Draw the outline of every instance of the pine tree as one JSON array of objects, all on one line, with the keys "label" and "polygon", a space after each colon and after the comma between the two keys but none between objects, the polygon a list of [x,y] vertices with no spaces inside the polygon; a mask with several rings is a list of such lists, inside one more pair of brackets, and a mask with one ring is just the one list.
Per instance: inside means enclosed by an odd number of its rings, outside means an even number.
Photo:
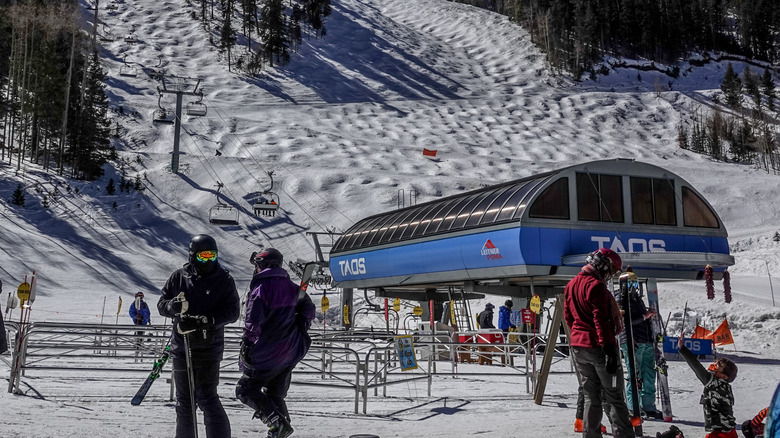
[{"label": "pine tree", "polygon": [[140,174],[137,174],[135,178],[133,189],[138,192],[142,192],[144,188],[140,177]]},{"label": "pine tree", "polygon": [[115,183],[113,178],[110,178],[108,183],[106,187],[106,193],[109,195],[114,195],[116,191],[116,188]]},{"label": "pine tree", "polygon": [[232,13],[232,2],[227,2],[227,6],[223,11],[223,20],[220,32],[220,41],[219,46],[220,52],[227,52],[228,64],[228,70],[230,71],[232,66],[231,61],[231,51],[236,42],[236,33],[232,26],[232,19],[231,21]]},{"label": "pine tree", "polygon": [[76,178],[95,179],[103,174],[102,166],[106,163],[110,152],[110,123],[107,117],[108,105],[108,100],[105,94],[103,81],[105,74],[100,66],[97,52],[93,50],[91,62],[88,67],[88,74],[83,104],[71,135],[73,163],[73,173]]},{"label": "pine tree", "polygon": [[263,42],[263,59],[272,66],[275,64],[282,66],[286,65],[289,61],[290,57],[288,49],[289,47],[289,41],[286,32],[286,22],[284,12],[285,8],[282,0],[265,0],[261,12],[261,17],[259,21],[259,34]]},{"label": "pine tree", "polygon": [[724,94],[728,106],[733,109],[736,109],[740,106],[742,97],[742,83],[737,75],[734,71],[732,63],[729,62],[720,87]]},{"label": "pine tree", "polygon": [[766,68],[761,78],[761,85],[762,91],[768,100],[767,104],[770,111],[774,111],[775,85],[771,74],[768,68]]},{"label": "pine tree", "polygon": [[25,192],[21,183],[19,183],[14,191],[12,195],[12,199],[11,201],[13,205],[16,205],[21,207],[25,207]]},{"label": "pine tree", "polygon": [[690,147],[688,139],[688,134],[687,130],[682,122],[678,126],[678,146],[683,149],[689,149]]}]

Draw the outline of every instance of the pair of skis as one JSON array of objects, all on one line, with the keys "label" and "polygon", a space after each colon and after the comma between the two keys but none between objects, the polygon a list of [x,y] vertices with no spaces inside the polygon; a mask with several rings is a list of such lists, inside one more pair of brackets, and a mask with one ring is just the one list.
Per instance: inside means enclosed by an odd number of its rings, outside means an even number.
[{"label": "pair of skis", "polygon": [[664,421],[669,422],[673,420],[670,392],[668,382],[668,366],[665,359],[663,347],[666,331],[660,315],[658,292],[657,284],[655,279],[651,278],[647,280],[647,293],[649,308],[655,311],[656,315],[652,319],[652,323],[654,338],[654,346],[657,381],[657,390],[660,397],[661,405],[661,409]]},{"label": "pair of skis", "polygon": [[164,366],[170,357],[170,352],[171,348],[170,343],[170,337],[168,342],[164,348],[160,357],[155,360],[153,365],[152,370],[135,395],[131,401],[132,405],[136,406],[140,405],[154,382],[158,379]]}]

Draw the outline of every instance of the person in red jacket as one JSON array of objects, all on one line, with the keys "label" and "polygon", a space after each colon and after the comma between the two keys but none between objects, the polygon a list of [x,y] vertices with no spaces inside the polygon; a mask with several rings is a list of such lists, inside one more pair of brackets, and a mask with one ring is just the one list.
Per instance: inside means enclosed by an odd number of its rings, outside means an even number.
[{"label": "person in red jacket", "polygon": [[608,406],[607,413],[612,424],[613,436],[617,438],[635,438],[624,394],[623,374],[620,366],[619,351],[616,336],[621,330],[620,319],[615,301],[606,284],[609,279],[621,271],[623,262],[618,254],[606,248],[602,248],[589,254],[586,259],[586,264],[578,275],[567,284],[564,291],[564,318],[571,331],[571,348],[574,359],[582,379],[582,386],[585,398],[582,437],[587,438],[602,438],[600,427],[603,413],[602,401]]}]

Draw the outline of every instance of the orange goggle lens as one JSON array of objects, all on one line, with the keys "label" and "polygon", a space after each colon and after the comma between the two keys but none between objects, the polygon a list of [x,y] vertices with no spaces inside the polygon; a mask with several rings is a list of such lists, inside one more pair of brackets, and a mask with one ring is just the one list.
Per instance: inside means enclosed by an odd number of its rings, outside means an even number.
[{"label": "orange goggle lens", "polygon": [[196,254],[196,257],[198,261],[203,262],[213,261],[217,259],[217,251],[215,250],[208,250],[204,251],[201,251]]}]

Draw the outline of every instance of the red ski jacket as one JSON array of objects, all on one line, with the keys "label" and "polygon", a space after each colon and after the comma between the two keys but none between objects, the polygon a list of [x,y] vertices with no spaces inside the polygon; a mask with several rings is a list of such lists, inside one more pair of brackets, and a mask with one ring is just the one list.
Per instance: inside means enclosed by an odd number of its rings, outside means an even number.
[{"label": "red ski jacket", "polygon": [[569,282],[565,288],[564,317],[566,322],[571,330],[571,346],[592,348],[616,345],[616,330],[614,322],[613,307],[614,299],[598,273],[590,265],[586,265],[578,275]]}]

